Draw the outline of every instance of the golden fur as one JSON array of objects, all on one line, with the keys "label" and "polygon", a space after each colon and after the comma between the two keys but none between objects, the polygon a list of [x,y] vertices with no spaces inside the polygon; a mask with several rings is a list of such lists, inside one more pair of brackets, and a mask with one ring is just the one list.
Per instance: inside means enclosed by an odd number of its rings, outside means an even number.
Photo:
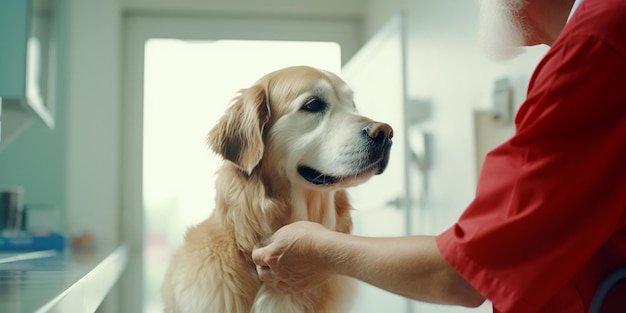
[{"label": "golden fur", "polygon": [[[352,92],[340,78],[328,72],[308,67],[291,67],[265,75],[251,87],[243,90],[209,134],[208,141],[211,148],[226,160],[217,173],[215,210],[209,218],[187,231],[184,245],[173,255],[162,288],[162,294],[165,312],[266,313],[319,313],[348,312],[355,292],[353,280],[337,275],[313,290],[289,294],[259,280],[250,255],[254,245],[268,238],[280,227],[297,220],[309,220],[323,224],[327,228],[347,233],[352,229],[349,200],[344,188],[363,182],[384,170],[388,157],[392,129],[386,124],[374,122],[357,113],[352,99]],[[375,149],[364,149],[365,143],[378,138],[385,142]],[[320,177],[313,177],[304,170],[299,174],[302,164],[319,170]],[[311,106],[302,105],[314,101]]]}]

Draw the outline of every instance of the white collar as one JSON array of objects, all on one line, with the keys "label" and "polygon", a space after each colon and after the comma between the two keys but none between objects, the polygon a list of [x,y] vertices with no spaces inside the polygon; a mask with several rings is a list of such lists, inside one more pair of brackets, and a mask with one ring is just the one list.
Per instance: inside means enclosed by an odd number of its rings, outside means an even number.
[{"label": "white collar", "polygon": [[570,19],[573,15],[576,10],[583,0],[575,0],[575,1],[569,14],[567,21],[571,20]]}]

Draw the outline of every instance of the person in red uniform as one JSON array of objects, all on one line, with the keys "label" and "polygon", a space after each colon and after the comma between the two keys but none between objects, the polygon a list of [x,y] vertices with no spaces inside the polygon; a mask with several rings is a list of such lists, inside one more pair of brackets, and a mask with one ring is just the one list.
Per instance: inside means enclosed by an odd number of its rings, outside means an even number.
[{"label": "person in red uniform", "polygon": [[[589,312],[591,303],[603,280],[616,270],[626,265],[626,0],[490,0],[491,4],[507,15],[512,27],[523,30],[505,38],[514,40],[516,34],[523,45],[547,44],[551,47],[537,67],[530,81],[526,99],[516,114],[516,135],[487,155],[480,176],[475,198],[454,225],[438,236],[412,236],[392,238],[372,238],[336,233],[310,222],[298,222],[279,229],[269,242],[262,244],[251,253],[261,280],[276,282],[286,290],[301,290],[313,287],[334,274],[348,275],[400,295],[421,301],[476,307],[489,299],[495,312],[519,313],[546,312]],[[617,284],[607,295],[601,312],[626,312],[626,284]]]}]

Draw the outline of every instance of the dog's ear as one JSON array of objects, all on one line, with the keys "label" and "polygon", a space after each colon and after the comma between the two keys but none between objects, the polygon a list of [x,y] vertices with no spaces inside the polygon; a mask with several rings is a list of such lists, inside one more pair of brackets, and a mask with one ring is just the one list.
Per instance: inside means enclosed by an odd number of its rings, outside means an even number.
[{"label": "dog's ear", "polygon": [[240,168],[250,174],[254,168],[258,165],[261,160],[264,151],[263,132],[265,124],[269,121],[270,112],[264,87],[256,85],[246,89],[242,90],[239,95],[233,102],[224,115],[212,129],[209,133],[208,140],[208,144],[214,151],[225,159],[232,162]]}]

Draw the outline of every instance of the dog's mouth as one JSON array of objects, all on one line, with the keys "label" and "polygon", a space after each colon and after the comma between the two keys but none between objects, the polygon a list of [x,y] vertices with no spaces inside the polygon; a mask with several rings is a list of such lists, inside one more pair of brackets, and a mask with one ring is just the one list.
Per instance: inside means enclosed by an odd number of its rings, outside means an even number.
[{"label": "dog's mouth", "polygon": [[327,175],[311,167],[303,165],[299,165],[297,170],[301,177],[312,184],[328,186],[335,185],[342,183],[346,183],[349,185],[354,181],[371,177],[371,176],[382,173],[386,166],[387,161],[386,157],[378,162],[374,163],[367,167],[361,169],[356,173],[350,175],[340,176],[335,176]]},{"label": "dog's mouth", "polygon": [[387,140],[383,145],[379,145],[376,150],[368,154],[368,160],[361,159],[359,162],[361,164],[350,166],[352,170],[338,176],[326,174],[310,166],[302,164],[298,164],[297,171],[301,177],[311,184],[322,186],[334,186],[338,185],[351,186],[358,184],[368,179],[372,176],[383,173],[388,164],[389,160],[391,141]]},{"label": "dog's mouth", "polygon": [[336,182],[340,180],[340,178],[334,176],[326,175],[308,166],[300,165],[298,168],[298,173],[306,180],[311,183],[318,185],[331,185]]}]

